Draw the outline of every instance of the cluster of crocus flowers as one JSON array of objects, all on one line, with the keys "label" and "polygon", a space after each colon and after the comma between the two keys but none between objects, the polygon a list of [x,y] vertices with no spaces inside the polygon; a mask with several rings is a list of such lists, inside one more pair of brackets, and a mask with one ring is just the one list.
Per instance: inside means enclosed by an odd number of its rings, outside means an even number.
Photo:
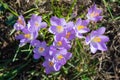
[{"label": "cluster of crocus flowers", "polygon": [[100,16],[101,12],[102,11],[95,6],[97,5],[93,5],[88,11],[88,14],[86,15],[87,19],[85,20],[83,20],[80,18],[79,17],[75,23],[71,21],[67,22],[66,22],[64,18],[59,18],[55,16],[54,16],[50,18],[50,22],[51,26],[49,27],[48,31],[54,35],[54,40],[52,44],[48,46],[46,42],[45,41],[41,41],[37,40],[38,34],[39,36],[38,32],[42,29],[40,28],[45,28],[47,27],[47,23],[46,22],[42,22],[42,17],[34,14],[32,16],[28,22],[26,25],[26,23],[23,16],[21,15],[19,16],[17,21],[14,26],[14,29],[21,31],[21,34],[15,37],[20,40],[20,44],[19,45],[20,47],[26,44],[26,43],[30,43],[30,45],[34,47],[33,52],[34,53],[33,56],[34,59],[39,59],[42,55],[45,59],[45,60],[42,65],[45,67],[45,72],[48,74],[55,71],[59,71],[63,65],[65,65],[67,61],[68,60],[72,57],[72,53],[69,52],[72,46],[71,43],[71,41],[75,39],[76,37],[80,39],[83,38],[84,38],[87,45],[90,45],[90,49],[92,53],[94,53],[98,50],[105,51],[107,50],[106,43],[107,41],[108,43],[109,39],[107,36],[103,35],[105,31],[105,27],[102,27],[97,30],[93,31],[86,37],[87,36],[83,35],[89,32],[90,32],[89,26],[89,22],[91,21],[96,22],[102,19],[102,16]]},{"label": "cluster of crocus flowers", "polygon": [[59,71],[61,67],[65,64],[66,64],[67,60],[68,60],[72,57],[72,53],[69,52],[65,49],[56,49],[56,47],[54,46],[50,46],[49,52],[47,56],[45,58],[45,62],[44,60],[43,65],[45,68],[46,73],[48,74],[55,71]]},{"label": "cluster of crocus flowers", "polygon": [[16,36],[17,37],[15,38],[20,40],[20,42],[19,46],[21,47],[25,45],[27,43],[33,44],[34,40],[36,40],[36,39],[38,36],[38,31],[42,28],[48,27],[47,26],[46,22],[42,22],[42,20],[41,16],[36,16],[38,15],[33,14],[31,18],[28,22],[28,24],[26,24],[26,23],[23,16],[21,15],[19,16],[17,21],[14,26],[14,29],[17,30],[21,31],[22,33],[20,35]]}]

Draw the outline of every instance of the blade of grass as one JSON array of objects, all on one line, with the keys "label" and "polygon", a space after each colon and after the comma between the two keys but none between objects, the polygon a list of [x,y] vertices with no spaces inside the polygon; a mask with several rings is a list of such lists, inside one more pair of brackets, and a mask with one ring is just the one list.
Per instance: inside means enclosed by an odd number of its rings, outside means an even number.
[{"label": "blade of grass", "polygon": [[2,0],[0,1],[4,8],[8,10],[13,14],[16,16],[19,16],[18,13],[11,9],[7,4],[8,3],[4,3]]},{"label": "blade of grass", "polygon": [[107,7],[108,12],[109,12],[112,19],[113,21],[114,17],[115,16],[113,16],[109,6],[107,2],[105,1],[107,0],[103,0],[103,4],[104,2],[105,7]]},{"label": "blade of grass", "polygon": [[12,29],[12,30],[9,35],[11,36],[15,31],[15,29]]},{"label": "blade of grass", "polygon": [[31,50],[32,46],[30,45],[29,44],[29,49],[28,50],[30,51],[26,58],[24,59],[27,60],[29,58],[32,53],[32,48]]},{"label": "blade of grass", "polygon": [[[30,60],[26,60],[28,61],[23,63],[24,64],[18,65],[18,68],[17,68],[12,71],[11,71],[5,75],[3,76],[6,77],[10,77],[8,80],[13,80],[13,78],[15,78],[18,73],[21,72],[24,67],[28,65],[31,61],[31,59],[28,59]],[[11,75],[12,75],[13,76],[11,76]]]},{"label": "blade of grass", "polygon": [[16,52],[12,61],[13,63],[15,61],[18,53],[20,49],[20,47],[18,47]]},{"label": "blade of grass", "polygon": [[66,21],[69,21],[71,15],[75,5],[77,1],[78,0],[74,0],[69,10],[68,14],[66,18]]},{"label": "blade of grass", "polygon": [[38,10],[38,8],[33,8],[29,10],[23,13],[23,14],[27,14],[34,11]]}]

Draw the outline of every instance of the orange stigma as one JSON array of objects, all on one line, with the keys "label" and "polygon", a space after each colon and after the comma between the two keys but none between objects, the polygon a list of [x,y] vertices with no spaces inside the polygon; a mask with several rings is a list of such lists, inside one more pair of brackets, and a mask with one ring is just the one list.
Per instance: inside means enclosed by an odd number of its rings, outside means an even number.
[{"label": "orange stigma", "polygon": [[54,64],[51,60],[49,63],[49,66],[53,66]]},{"label": "orange stigma", "polygon": [[67,40],[70,36],[72,34],[69,32],[67,32],[66,36]]},{"label": "orange stigma", "polygon": [[42,51],[46,50],[42,47],[40,47],[39,50],[40,52],[44,52]]},{"label": "orange stigma", "polygon": [[18,21],[18,23],[24,26],[25,26],[23,21],[19,16]]},{"label": "orange stigma", "polygon": [[35,26],[38,27],[41,25],[37,22],[35,22]]},{"label": "orange stigma", "polygon": [[57,46],[61,46],[62,45],[62,41],[58,41],[57,44]]},{"label": "orange stigma", "polygon": [[92,17],[100,16],[99,15],[99,13],[93,11],[90,15]]}]

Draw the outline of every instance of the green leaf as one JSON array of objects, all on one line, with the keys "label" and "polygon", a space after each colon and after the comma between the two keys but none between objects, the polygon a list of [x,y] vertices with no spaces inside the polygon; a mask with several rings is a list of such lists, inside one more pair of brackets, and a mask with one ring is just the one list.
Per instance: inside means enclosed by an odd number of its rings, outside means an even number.
[{"label": "green leaf", "polygon": [[5,21],[6,25],[11,26],[13,26],[15,24],[16,20],[17,17],[12,14],[10,14]]},{"label": "green leaf", "polygon": [[9,8],[7,4],[5,3],[3,3],[3,7],[6,9],[8,9]]}]

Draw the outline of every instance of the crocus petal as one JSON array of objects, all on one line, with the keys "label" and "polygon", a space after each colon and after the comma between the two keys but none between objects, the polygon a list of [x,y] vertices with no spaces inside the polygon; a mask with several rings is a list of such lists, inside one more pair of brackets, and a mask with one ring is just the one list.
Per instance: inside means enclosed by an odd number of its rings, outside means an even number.
[{"label": "crocus petal", "polygon": [[107,47],[105,43],[98,43],[98,49],[102,51],[106,51],[107,49]]},{"label": "crocus petal", "polygon": [[85,37],[80,33],[76,33],[76,37],[81,38]]},{"label": "crocus petal", "polygon": [[100,28],[96,31],[100,34],[104,34],[104,33],[106,29],[105,27],[102,27]]},{"label": "crocus petal", "polygon": [[67,61],[68,60],[72,57],[72,53],[68,52],[67,53],[65,57]]},{"label": "crocus petal", "polygon": [[15,23],[13,27],[14,27],[15,30],[21,30],[26,27],[19,24],[20,23]]},{"label": "crocus petal", "polygon": [[42,65],[42,66],[47,67],[48,65],[48,60],[45,60]]},{"label": "crocus petal", "polygon": [[60,25],[64,27],[66,24],[66,22],[64,18],[60,18],[59,26]]},{"label": "crocus petal", "polygon": [[19,47],[22,47],[27,44],[24,42],[20,42]]},{"label": "crocus petal", "polygon": [[39,59],[40,57],[40,55],[38,54],[34,54],[33,58],[34,56],[34,59]]},{"label": "crocus petal", "polygon": [[54,40],[57,41],[62,40],[64,38],[65,32],[57,34],[54,36]]},{"label": "crocus petal", "polygon": [[51,18],[50,21],[51,25],[56,26],[58,26],[59,19],[55,16]]},{"label": "crocus petal", "polygon": [[69,44],[65,44],[64,47],[65,49],[69,50],[71,47],[71,45]]},{"label": "crocus petal", "polygon": [[47,27],[47,23],[45,22],[43,22],[39,25],[41,25],[41,28],[46,28]]},{"label": "crocus petal", "polygon": [[32,40],[30,44],[33,46],[39,46],[40,45],[40,41],[38,40]]},{"label": "crocus petal", "polygon": [[50,26],[49,31],[50,32],[54,34],[56,33],[56,26]]},{"label": "crocus petal", "polygon": [[26,43],[30,40],[25,39],[21,39],[20,42],[22,43]]},{"label": "crocus petal", "polygon": [[40,22],[42,21],[42,20],[41,16],[37,16],[36,14],[33,14],[30,20],[32,21],[36,21],[36,20]]},{"label": "crocus petal", "polygon": [[44,47],[46,47],[46,42],[44,40],[42,43],[43,48]]},{"label": "crocus petal", "polygon": [[102,20],[103,17],[102,16],[98,16],[94,18],[95,23],[96,22]]},{"label": "crocus petal", "polygon": [[96,6],[95,4],[91,6],[88,11],[88,14],[90,14],[95,10]]},{"label": "crocus petal", "polygon": [[62,66],[58,63],[57,62],[54,66],[55,71],[59,71],[61,67]]},{"label": "crocus petal", "polygon": [[53,71],[51,69],[47,68],[45,70],[46,74],[49,74]]},{"label": "crocus petal", "polygon": [[94,48],[98,48],[97,43],[93,42],[91,42],[91,44]]},{"label": "crocus petal", "polygon": [[66,55],[67,54],[67,50],[65,49],[61,49],[59,53],[59,54]]},{"label": "crocus petal", "polygon": [[95,11],[96,12],[99,14],[101,14],[102,10],[98,8],[96,8]]},{"label": "crocus petal", "polygon": [[91,39],[89,35],[85,38],[86,45],[87,44],[88,45],[91,41]]},{"label": "crocus petal", "polygon": [[72,47],[71,46],[68,41],[68,40],[64,38],[63,43],[63,47],[68,50]]},{"label": "crocus petal", "polygon": [[96,31],[92,31],[90,35],[91,40],[92,39],[96,36],[99,36],[99,33]]},{"label": "crocus petal", "polygon": [[38,49],[39,48],[34,48],[33,51],[35,54],[39,54]]},{"label": "crocus petal", "polygon": [[[46,47],[46,48],[43,54],[40,54],[45,57],[48,56],[49,56],[49,49],[51,47]],[[51,57],[49,57],[49,58],[50,58]]]},{"label": "crocus petal", "polygon": [[38,32],[36,31],[32,33],[35,40],[37,38],[38,34]]},{"label": "crocus petal", "polygon": [[92,53],[95,53],[97,50],[97,48],[96,48],[91,44],[90,43],[90,48]]},{"label": "crocus petal", "polygon": [[89,28],[85,28],[78,31],[80,33],[85,33],[90,31]]},{"label": "crocus petal", "polygon": [[73,28],[74,24],[73,22],[69,22],[66,24],[66,28],[69,28],[67,29],[72,28]]},{"label": "crocus petal", "polygon": [[23,39],[25,37],[21,34],[17,36],[14,38],[18,40],[19,39]]},{"label": "crocus petal", "polygon": [[22,32],[26,34],[31,32],[27,29],[22,29]]},{"label": "crocus petal", "polygon": [[59,62],[61,65],[65,65],[66,63],[66,59],[64,58],[60,60],[59,61]]},{"label": "crocus petal", "polygon": [[109,37],[102,35],[100,36],[99,36],[102,40],[102,42],[108,42],[109,41]]},{"label": "crocus petal", "polygon": [[87,26],[89,24],[89,20],[82,20],[82,24],[81,25]]},{"label": "crocus petal", "polygon": [[76,22],[76,26],[81,25],[82,21],[81,18],[78,18]]}]

